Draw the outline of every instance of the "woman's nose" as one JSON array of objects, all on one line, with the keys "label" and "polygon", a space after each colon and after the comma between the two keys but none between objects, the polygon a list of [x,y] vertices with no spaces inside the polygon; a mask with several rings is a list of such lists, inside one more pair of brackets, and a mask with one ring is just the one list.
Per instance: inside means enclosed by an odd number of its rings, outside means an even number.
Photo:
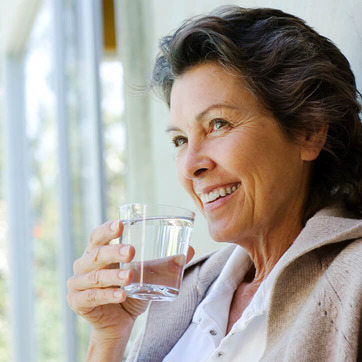
[{"label": "woman's nose", "polygon": [[193,149],[189,148],[183,156],[184,158],[183,162],[180,163],[183,164],[178,166],[183,168],[182,172],[184,176],[189,179],[193,179],[202,177],[211,171],[215,167],[215,163],[210,156],[198,149]]}]

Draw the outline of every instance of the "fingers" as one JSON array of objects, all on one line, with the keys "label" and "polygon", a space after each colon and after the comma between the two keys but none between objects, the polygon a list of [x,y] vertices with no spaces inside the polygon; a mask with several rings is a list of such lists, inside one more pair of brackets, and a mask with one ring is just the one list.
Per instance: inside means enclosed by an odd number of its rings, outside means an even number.
[{"label": "fingers", "polygon": [[99,246],[90,250],[89,252],[84,253],[82,257],[76,260],[73,265],[74,272],[75,274],[86,273],[96,269],[101,269],[106,267],[111,264],[116,263],[126,263],[130,262],[133,258],[135,254],[134,247],[130,246],[131,245],[118,244]]},{"label": "fingers", "polygon": [[87,246],[86,252],[90,252],[91,250],[100,246],[109,244],[110,241],[119,237],[122,233],[123,229],[123,225],[120,220],[115,220],[113,221],[109,221],[100,226],[93,230],[90,236],[89,241],[88,248]]},{"label": "fingers", "polygon": [[[120,244],[109,244],[110,241],[119,237],[123,231],[123,225],[119,220],[107,222],[94,230],[91,234],[88,245],[84,253],[79,259],[74,262],[74,276],[68,280],[68,302],[71,308],[77,313],[84,316],[88,313],[87,319],[92,318],[91,314],[99,319],[99,314],[103,310],[96,307],[111,304],[116,304],[113,308],[126,300],[126,294],[121,287],[127,285],[132,281],[133,275],[132,271],[121,271],[119,268],[119,263],[127,263],[133,259],[135,252],[132,246]],[[111,264],[116,265],[117,269],[110,269]],[[94,309],[95,313],[91,313]]]},{"label": "fingers", "polygon": [[133,278],[133,272],[129,270],[109,269],[103,269],[101,270],[93,270],[88,273],[74,276],[69,279],[67,285],[69,291],[68,294],[68,303],[73,310],[80,315],[84,315],[90,312],[96,307],[103,305],[115,303],[122,303],[126,298],[126,294],[121,287],[130,284]]},{"label": "fingers", "polygon": [[88,289],[97,288],[103,288],[115,286],[125,286],[131,283],[133,276],[133,272],[130,270],[108,269],[102,269],[100,270],[96,269],[84,274],[74,276],[68,280],[68,289],[80,291]]},{"label": "fingers", "polygon": [[67,299],[68,303],[72,309],[77,313],[81,315],[85,315],[91,311],[96,307],[103,305],[114,303],[121,303],[126,300],[126,295],[125,291],[118,287],[118,288],[93,289],[89,289],[73,293],[69,293]]}]

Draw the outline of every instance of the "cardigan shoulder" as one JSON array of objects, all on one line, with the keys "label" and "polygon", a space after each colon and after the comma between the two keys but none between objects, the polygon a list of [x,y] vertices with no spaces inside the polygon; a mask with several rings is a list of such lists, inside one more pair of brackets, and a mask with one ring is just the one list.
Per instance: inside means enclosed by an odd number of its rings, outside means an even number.
[{"label": "cardigan shoulder", "polygon": [[325,244],[306,253],[290,263],[278,277],[274,285],[268,318],[268,335],[267,346],[263,360],[272,362],[276,358],[284,361],[299,360],[310,360],[351,361],[362,360],[362,270],[360,265],[362,258],[362,238],[342,240],[337,243]]}]

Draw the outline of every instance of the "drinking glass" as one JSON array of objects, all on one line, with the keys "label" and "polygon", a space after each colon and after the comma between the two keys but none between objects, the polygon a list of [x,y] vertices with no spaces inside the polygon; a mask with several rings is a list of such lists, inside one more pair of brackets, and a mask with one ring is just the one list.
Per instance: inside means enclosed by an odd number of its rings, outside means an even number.
[{"label": "drinking glass", "polygon": [[165,205],[133,204],[120,205],[120,218],[124,226],[123,232],[119,240],[120,243],[132,245],[135,249],[135,258],[129,263],[120,264],[120,269],[130,269],[133,273],[132,283],[124,288],[128,296],[134,298],[158,301],[172,301],[178,296],[180,288],[195,216],[194,212],[183,208]]}]

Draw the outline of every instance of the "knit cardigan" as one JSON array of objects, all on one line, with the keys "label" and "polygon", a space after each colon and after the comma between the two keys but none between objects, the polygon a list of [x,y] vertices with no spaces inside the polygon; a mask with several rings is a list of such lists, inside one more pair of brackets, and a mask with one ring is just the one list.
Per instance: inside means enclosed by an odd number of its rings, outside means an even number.
[{"label": "knit cardigan", "polygon": [[[362,361],[362,220],[343,217],[338,209],[327,208],[322,210],[310,219],[290,248],[286,251],[282,268],[278,274],[272,288],[267,324],[267,341],[262,361]],[[204,297],[209,287],[218,276],[235,246],[231,245],[193,263],[186,269],[180,294],[174,302],[151,302],[145,326],[131,350],[127,361],[150,362],[162,361],[187,329],[191,321],[195,310]]]}]

